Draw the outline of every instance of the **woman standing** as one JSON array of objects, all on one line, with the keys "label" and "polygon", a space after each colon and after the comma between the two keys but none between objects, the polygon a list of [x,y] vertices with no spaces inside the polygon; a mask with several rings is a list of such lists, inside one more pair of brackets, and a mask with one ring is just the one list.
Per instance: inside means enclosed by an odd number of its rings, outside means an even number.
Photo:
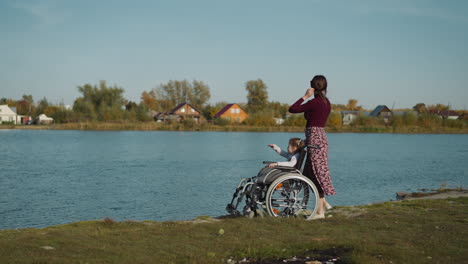
[{"label": "woman standing", "polygon": [[[325,210],[332,208],[326,201],[324,195],[334,195],[336,192],[332,184],[328,164],[328,140],[324,128],[326,122],[331,110],[331,106],[330,102],[326,96],[327,88],[327,79],[322,75],[316,75],[310,82],[311,88],[307,89],[305,95],[296,102],[289,108],[289,112],[294,113],[299,113],[304,112],[304,116],[307,121],[305,133],[307,145],[315,146],[307,148],[308,154],[308,158],[305,165],[304,172],[305,176],[309,177],[316,185],[320,196],[317,213],[312,219],[318,219],[325,218]],[[314,94],[314,98],[303,104],[303,103]]]}]

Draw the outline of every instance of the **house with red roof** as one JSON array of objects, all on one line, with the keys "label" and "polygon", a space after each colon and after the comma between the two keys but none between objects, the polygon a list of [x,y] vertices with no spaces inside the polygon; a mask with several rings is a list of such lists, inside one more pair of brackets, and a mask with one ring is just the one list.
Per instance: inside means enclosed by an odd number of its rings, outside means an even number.
[{"label": "house with red roof", "polygon": [[235,104],[228,104],[222,108],[219,112],[215,114],[214,118],[220,118],[229,119],[233,121],[239,122],[239,123],[245,120],[248,116],[247,112],[240,107],[239,105],[234,103]]}]

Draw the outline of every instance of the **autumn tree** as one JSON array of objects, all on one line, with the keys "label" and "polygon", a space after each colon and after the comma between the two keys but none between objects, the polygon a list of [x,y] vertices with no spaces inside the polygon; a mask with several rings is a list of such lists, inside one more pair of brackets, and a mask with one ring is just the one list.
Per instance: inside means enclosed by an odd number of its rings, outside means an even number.
[{"label": "autumn tree", "polygon": [[362,107],[357,105],[358,104],[358,100],[356,99],[349,99],[347,104],[346,107],[347,110],[356,111],[362,110]]},{"label": "autumn tree", "polygon": [[447,110],[449,110],[449,106],[442,104],[437,104],[435,105],[429,105],[425,108],[427,108],[427,111],[432,112],[439,112]]},{"label": "autumn tree", "polygon": [[267,85],[260,79],[256,79],[258,80],[251,80],[246,82],[245,87],[248,93],[247,94],[247,111],[250,113],[260,112],[266,108],[268,101]]},{"label": "autumn tree", "polygon": [[346,110],[347,110],[347,106],[342,104],[331,104],[331,110],[335,112],[340,112]]},{"label": "autumn tree", "polygon": [[342,125],[342,117],[340,112],[334,112],[330,113],[330,114],[328,118],[327,125],[328,126],[334,128],[340,128]]},{"label": "autumn tree", "polygon": [[34,101],[32,95],[23,95],[21,100],[16,101],[15,104],[17,110],[17,114],[22,115],[33,115],[35,109],[34,105]]},{"label": "autumn tree", "polygon": [[141,95],[141,103],[145,105],[146,108],[150,110],[158,111],[160,110],[160,106],[158,101],[156,97],[156,94],[154,90],[152,90],[149,92],[144,91]]}]

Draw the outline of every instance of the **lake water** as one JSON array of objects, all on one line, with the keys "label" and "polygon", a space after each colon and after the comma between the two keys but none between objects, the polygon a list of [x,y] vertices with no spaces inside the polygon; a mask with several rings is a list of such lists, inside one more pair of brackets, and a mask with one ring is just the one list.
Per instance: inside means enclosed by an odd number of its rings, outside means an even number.
[{"label": "lake water", "polygon": [[[189,220],[201,215],[219,216],[225,214],[224,208],[231,198],[235,187],[241,178],[254,176],[263,165],[262,160],[282,160],[280,156],[265,145],[272,143],[285,147],[290,137],[303,137],[303,133],[159,132],[121,131],[117,132],[65,131],[0,130],[0,229],[38,227],[109,217],[118,220]],[[393,134],[328,134],[330,145],[329,164],[337,195],[329,197],[329,203],[336,205],[353,205],[392,200],[398,191],[416,191],[421,188],[438,188],[444,183],[451,187],[468,186],[468,135],[415,135]]]}]

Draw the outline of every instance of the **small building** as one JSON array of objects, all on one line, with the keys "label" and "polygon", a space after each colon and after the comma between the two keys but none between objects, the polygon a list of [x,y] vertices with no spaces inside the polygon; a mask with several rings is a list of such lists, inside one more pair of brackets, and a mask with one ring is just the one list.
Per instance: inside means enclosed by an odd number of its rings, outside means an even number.
[{"label": "small building", "polygon": [[235,104],[228,104],[222,108],[219,112],[214,115],[214,118],[222,118],[229,119],[233,121],[239,122],[239,123],[244,121],[248,116],[247,112],[242,109],[239,105],[234,103]]},{"label": "small building", "polygon": [[283,125],[285,121],[285,119],[281,118],[273,118],[273,120],[274,120],[276,125]]},{"label": "small building", "polygon": [[185,103],[185,102],[176,106],[175,108],[168,112],[155,112],[153,116],[153,119],[158,122],[166,121],[170,121],[171,120],[180,122],[181,121],[189,119],[195,120],[197,122],[205,121],[202,112],[190,103]]},{"label": "small building", "polygon": [[458,112],[451,110],[444,110],[432,109],[427,112],[430,114],[435,115],[443,119],[448,119],[453,120],[460,119],[460,115]]},{"label": "small building", "polygon": [[354,120],[358,117],[359,113],[359,111],[341,111],[342,120],[342,124],[345,125],[349,125],[354,122]]},{"label": "small building", "polygon": [[454,120],[459,119],[460,115],[455,111],[451,110],[443,110],[445,111],[441,111],[437,114],[442,118],[445,119]]},{"label": "small building", "polygon": [[386,124],[392,116],[392,111],[385,105],[380,105],[376,107],[370,114],[371,117],[382,117],[384,120]]},{"label": "small building", "polygon": [[181,117],[178,115],[174,114],[170,114],[167,112],[156,112],[153,116],[154,121],[158,122],[173,121],[179,122],[181,121]]},{"label": "small building", "polygon": [[44,114],[40,114],[36,119],[36,124],[49,124],[53,123],[53,118],[49,117],[48,117]]},{"label": "small building", "polygon": [[27,116],[19,115],[17,117],[17,124],[29,125],[33,123],[33,120],[31,116]]},{"label": "small building", "polygon": [[0,124],[5,123],[17,124],[18,115],[17,115],[15,107],[10,107],[7,105],[0,105]]}]

